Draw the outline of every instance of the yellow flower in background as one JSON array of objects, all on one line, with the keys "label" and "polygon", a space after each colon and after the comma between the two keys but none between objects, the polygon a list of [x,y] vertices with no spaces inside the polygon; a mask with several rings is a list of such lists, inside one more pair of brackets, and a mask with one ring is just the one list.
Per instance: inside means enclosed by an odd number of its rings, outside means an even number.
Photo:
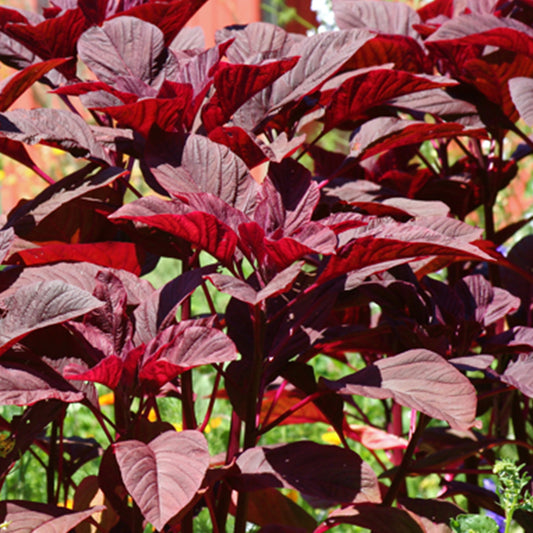
[{"label": "yellow flower in background", "polygon": [[325,433],[323,433],[321,437],[323,441],[329,444],[337,445],[341,445],[341,441],[338,435],[335,431],[329,431]]},{"label": "yellow flower in background", "polygon": [[220,417],[215,417],[211,419],[210,420],[205,429],[205,433],[209,433],[214,429],[218,428],[222,423],[222,418]]},{"label": "yellow flower in background", "polygon": [[0,435],[0,457],[5,458],[11,453],[15,446],[15,436],[11,434],[7,434],[3,435]]},{"label": "yellow flower in background", "polygon": [[100,406],[109,405],[114,405],[114,394],[113,392],[109,392],[99,397],[99,402]]}]

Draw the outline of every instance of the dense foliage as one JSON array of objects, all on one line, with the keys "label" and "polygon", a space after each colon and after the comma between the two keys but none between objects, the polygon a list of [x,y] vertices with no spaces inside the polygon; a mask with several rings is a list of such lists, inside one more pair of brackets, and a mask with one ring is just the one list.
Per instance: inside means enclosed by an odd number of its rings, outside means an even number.
[{"label": "dense foliage", "polygon": [[[125,1],[55,0],[43,15],[0,7],[0,60],[18,71],[1,83],[0,152],[38,173],[49,185],[33,199],[22,201],[5,217],[0,235],[0,404],[25,407],[20,415],[0,420],[4,434],[0,465],[2,483],[25,454],[39,448],[47,486],[47,502],[1,501],[0,521],[21,532],[50,527],[60,533],[97,524],[100,532],[139,532],[150,523],[156,530],[191,532],[199,515],[208,516],[213,532],[244,532],[249,522],[262,532],[323,532],[343,523],[394,533],[449,532],[450,519],[480,507],[502,513],[496,495],[481,486],[504,446],[524,464],[532,464],[533,410],[532,239],[522,238],[503,256],[501,247],[530,221],[525,217],[499,228],[494,215],[498,192],[507,188],[533,150],[525,124],[533,123],[533,20],[528,2],[435,0],[416,11],[404,3],[333,0],[338,30],[303,37],[263,22],[217,31],[215,46],[205,49],[201,32],[184,26],[205,0]],[[75,172],[51,177],[35,163],[25,146],[38,143],[65,151],[77,158]],[[284,424],[325,424],[336,432],[339,444],[300,440],[264,444]],[[65,434],[64,419],[70,405],[82,403],[107,435],[102,441]],[[9,111],[16,98],[39,81],[53,93],[56,107]],[[207,429],[215,408],[228,414],[226,452],[211,454]],[[440,475],[440,498],[422,499],[408,490],[408,477]],[[182,267],[159,289],[143,278],[165,256]],[[210,375],[210,398],[200,410],[196,376]],[[76,471],[98,457],[99,474],[74,482]],[[104,414],[96,390],[112,390],[114,416]],[[533,516],[522,509],[513,517],[530,532]],[[384,415],[376,419],[364,411],[370,397]],[[167,419],[158,406],[173,401],[175,417]],[[474,214],[483,222],[479,228],[464,221]],[[191,303],[200,296],[206,302],[199,313]],[[74,498],[73,511],[59,505]],[[107,510],[90,504],[98,496]]]}]

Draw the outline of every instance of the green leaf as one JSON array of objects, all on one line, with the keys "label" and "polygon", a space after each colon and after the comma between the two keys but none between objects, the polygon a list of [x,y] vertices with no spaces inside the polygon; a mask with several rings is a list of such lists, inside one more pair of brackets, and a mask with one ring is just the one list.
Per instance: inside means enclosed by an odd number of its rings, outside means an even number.
[{"label": "green leaf", "polygon": [[497,524],[491,517],[480,515],[469,515],[463,514],[451,519],[450,525],[454,533],[499,533],[499,529]]}]

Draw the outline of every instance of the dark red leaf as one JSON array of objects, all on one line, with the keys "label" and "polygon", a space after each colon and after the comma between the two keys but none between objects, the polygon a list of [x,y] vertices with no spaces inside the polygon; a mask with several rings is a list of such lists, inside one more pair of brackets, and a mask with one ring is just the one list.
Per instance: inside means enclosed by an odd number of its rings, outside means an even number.
[{"label": "dark red leaf", "polygon": [[394,524],[395,533],[426,533],[419,522],[410,513],[405,510],[381,505],[364,503],[336,510],[329,514],[327,521],[328,524],[350,524],[361,527],[371,529],[373,533],[390,533],[391,524]]},{"label": "dark red leaf", "polygon": [[517,360],[510,363],[501,377],[502,381],[516,388],[526,396],[533,397],[533,356],[530,354],[520,354]]},{"label": "dark red leaf", "polygon": [[257,447],[245,450],[236,461],[241,473],[236,480],[238,486],[243,488],[282,487],[296,489],[307,496],[325,502],[345,503],[360,502],[377,502],[381,500],[376,476],[370,467],[353,451],[335,446],[322,445],[311,441],[303,441],[271,447]]},{"label": "dark red leaf", "polygon": [[208,137],[213,141],[226,146],[233,152],[242,159],[248,168],[251,169],[264,162],[267,158],[260,145],[251,133],[239,127],[217,127],[210,131]]},{"label": "dark red leaf", "polygon": [[159,530],[191,501],[199,489],[209,466],[209,454],[205,437],[198,431],[189,430],[180,432],[167,431],[147,444],[134,440],[122,441],[114,444],[113,448],[124,484],[145,518]]},{"label": "dark red leaf", "polygon": [[272,298],[289,290],[302,268],[302,263],[295,263],[279,273],[264,287],[261,290],[257,291],[249,284],[234,277],[220,274],[211,274],[206,277],[216,286],[218,290],[247,303],[253,305],[257,305],[268,298]]},{"label": "dark red leaf", "polygon": [[237,352],[233,343],[224,333],[213,328],[197,326],[187,326],[183,322],[176,326],[172,326],[160,332],[147,346],[139,376],[139,381],[143,384],[155,386],[157,390],[163,385],[184,371],[188,369],[203,365],[228,362],[237,359]]},{"label": "dark red leaf", "polygon": [[383,359],[348,377],[335,381],[324,380],[325,385],[341,394],[355,394],[379,399],[392,398],[400,404],[422,412],[432,417],[447,421],[453,429],[467,430],[475,424],[477,400],[476,391],[471,382],[443,357],[429,350],[417,349]]},{"label": "dark red leaf", "polygon": [[178,33],[195,13],[205,4],[207,0],[190,0],[186,1],[178,0],[176,1],[155,1],[136,6],[122,12],[119,16],[128,16],[135,17],[152,24],[157,27],[163,32],[165,40],[165,45],[169,46]]},{"label": "dark red leaf", "polygon": [[78,364],[71,364],[66,366],[63,374],[65,378],[71,380],[96,382],[106,386],[114,391],[121,381],[124,365],[124,361],[115,355],[110,355],[98,363],[93,367],[88,369]]},{"label": "dark red leaf", "polygon": [[69,403],[78,402],[83,400],[85,396],[83,393],[73,388],[47,380],[45,376],[40,376],[35,372],[29,370],[20,365],[8,363],[0,363],[1,372],[0,387],[0,401],[5,405],[16,405],[20,406],[31,405],[43,400],[58,400]]},{"label": "dark red leaf", "polygon": [[225,264],[230,264],[238,242],[237,236],[231,228],[212,215],[205,213],[194,211],[183,215],[170,214],[146,216],[126,216],[119,214],[112,219],[117,220],[131,220],[136,223],[160,230],[171,235],[185,240],[194,246],[206,251]]},{"label": "dark red leaf", "polygon": [[382,105],[394,98],[406,94],[411,98],[413,93],[420,91],[443,87],[446,83],[434,81],[430,79],[416,76],[408,72],[388,69],[376,69],[351,78],[343,83],[341,87],[333,94],[332,99],[326,110],[325,126],[327,130],[347,124],[358,123],[372,117],[369,113],[372,108]]},{"label": "dark red leaf", "polygon": [[120,99],[123,103],[130,104],[138,100],[138,96],[130,93],[117,90],[115,87],[111,86],[106,83],[98,81],[90,81],[86,82],[73,83],[58,88],[51,92],[56,94],[60,94],[78,96],[97,91],[104,91]]},{"label": "dark red leaf", "polygon": [[427,55],[420,42],[411,37],[399,35],[390,35],[378,34],[375,38],[367,42],[355,55],[349,64],[355,68],[362,68],[377,65],[385,65],[392,62],[397,70],[408,71],[418,74],[422,72],[429,73],[433,73],[431,63],[428,59]]},{"label": "dark red leaf", "polygon": [[[46,60],[50,59],[75,57],[77,44],[79,38],[88,25],[87,21],[80,9],[69,9],[57,17],[46,20],[36,25],[8,24],[4,31],[16,39],[42,59]],[[55,67],[69,79],[75,78],[76,72],[75,60]]]},{"label": "dark red leaf", "polygon": [[[103,268],[91,263],[77,263],[60,263],[36,267],[27,267],[23,269],[15,268],[11,271],[0,273],[0,288],[4,300],[29,284],[40,282],[61,281],[67,284],[84,290],[91,294],[97,285],[96,276]],[[135,275],[124,270],[112,270],[113,274],[120,279],[126,291],[128,299],[128,305],[136,306],[142,301],[148,298],[154,291],[152,285],[147,281]]]},{"label": "dark red leaf", "polygon": [[76,262],[83,261],[93,263],[101,266],[126,270],[140,276],[144,259],[144,252],[133,243],[119,242],[101,242],[99,243],[75,244],[55,244],[45,245],[38,248],[25,249],[14,254],[8,260],[8,264],[19,264],[29,266],[34,266],[66,261]]},{"label": "dark red leaf", "polygon": [[190,85],[183,85],[179,98],[150,98],[139,100],[135,102],[117,106],[113,106],[95,109],[106,113],[118,121],[119,126],[127,126],[139,132],[146,138],[147,138],[151,129],[154,125],[158,126],[162,131],[168,132],[179,131],[182,126],[184,112],[191,103],[192,89]]},{"label": "dark red leaf", "polygon": [[9,252],[15,236],[13,228],[8,228],[0,231],[0,263],[2,263]]},{"label": "dark red leaf", "polygon": [[[315,519],[291,499],[275,489],[265,489],[251,492],[250,492],[247,499],[248,505],[247,520],[259,526],[273,526],[272,531],[278,533],[284,533],[286,528],[297,528],[296,530],[290,529],[286,531],[301,533],[312,533],[315,529],[317,525]],[[261,531],[265,531],[264,527]]]},{"label": "dark red leaf", "polygon": [[36,82],[52,69],[58,67],[66,62],[66,59],[59,58],[33,64],[18,72],[2,82],[0,89],[0,111],[4,111],[8,109],[12,103]]},{"label": "dark red leaf", "polygon": [[248,214],[254,206],[256,200],[257,184],[251,176],[244,162],[226,146],[216,143],[201,135],[191,135],[187,137],[181,158],[181,166],[177,163],[175,154],[156,154],[152,157],[148,156],[147,161],[151,171],[160,185],[172,195],[176,196],[186,193],[209,193],[219,198],[231,206]]},{"label": "dark red leaf", "polygon": [[185,272],[175,278],[153,293],[136,308],[134,312],[136,328],[135,333],[136,340],[147,343],[155,337],[160,330],[170,326],[174,322],[177,308],[202,282],[207,275],[213,273],[216,269],[215,265],[208,266]]},{"label": "dark red leaf", "polygon": [[121,168],[113,167],[101,170],[92,175],[88,176],[95,168],[89,165],[66,177],[45,189],[32,200],[14,209],[9,213],[6,227],[13,227],[18,235],[23,238],[29,236],[35,227],[47,217],[67,204],[72,201],[110,184],[128,173]]},{"label": "dark red leaf", "polygon": [[256,65],[220,63],[214,78],[215,94],[203,108],[202,117],[205,127],[210,131],[218,126],[224,125],[241,105],[258,92],[271,85],[274,81],[287,72],[297,64],[299,58],[290,58]]}]

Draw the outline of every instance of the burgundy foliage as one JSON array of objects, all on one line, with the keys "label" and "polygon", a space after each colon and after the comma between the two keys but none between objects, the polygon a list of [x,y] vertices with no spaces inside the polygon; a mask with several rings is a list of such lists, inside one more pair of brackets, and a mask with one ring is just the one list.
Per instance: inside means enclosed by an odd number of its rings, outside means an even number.
[{"label": "burgundy foliage", "polygon": [[[464,511],[445,497],[463,493],[470,508],[495,506],[479,486],[503,444],[515,446],[521,463],[532,464],[533,339],[531,238],[517,239],[516,232],[531,223],[527,215],[502,228],[495,221],[495,204],[533,150],[523,124],[533,125],[533,22],[520,2],[466,2],[435,0],[417,11],[403,3],[363,0],[333,0],[338,29],[305,37],[264,22],[218,30],[213,48],[205,49],[201,32],[185,26],[205,0],[54,1],[41,15],[0,7],[0,61],[17,71],[0,83],[0,153],[31,169],[48,182],[42,193],[20,202],[3,217],[0,232],[0,404],[21,407],[21,415],[1,417],[0,485],[4,484],[22,456],[37,445],[46,456],[47,502],[9,500],[0,504],[0,521],[17,531],[87,532],[91,524],[103,532],[143,532],[148,523],[158,531],[191,533],[199,512],[217,533],[226,530],[233,514],[235,533],[243,533],[251,522],[261,531],[322,533],[342,523],[381,532],[449,532],[448,519]],[[76,165],[70,173],[52,178],[34,162],[26,146],[37,144],[70,153]],[[65,434],[65,416],[78,402],[91,412],[107,437],[101,442]],[[423,500],[409,493],[406,476],[440,475],[443,499]],[[10,109],[17,98],[38,83],[59,103],[52,108]],[[297,424],[333,436],[339,444],[302,440],[282,442],[277,427]],[[157,289],[147,279],[163,257],[174,269]],[[215,451],[210,441],[217,419],[223,419],[225,449]],[[84,464],[96,459],[100,470],[77,484],[74,476]],[[97,401],[100,392],[113,392],[113,406],[107,411]],[[500,251],[510,237],[516,242],[505,258]],[[482,212],[484,228],[467,224]],[[533,517],[524,512],[516,519],[527,525]],[[59,505],[74,496],[74,511]],[[318,513],[303,509],[302,498]],[[453,480],[465,471],[466,481]]]}]

